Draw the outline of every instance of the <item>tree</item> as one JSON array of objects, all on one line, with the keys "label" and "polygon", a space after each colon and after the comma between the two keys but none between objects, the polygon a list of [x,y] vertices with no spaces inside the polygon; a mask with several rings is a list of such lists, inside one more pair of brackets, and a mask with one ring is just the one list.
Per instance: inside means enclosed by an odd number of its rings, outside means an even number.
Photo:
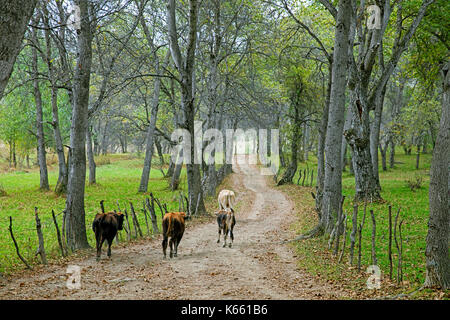
[{"label": "tree", "polygon": [[[359,200],[365,199],[372,200],[381,199],[378,172],[378,155],[379,135],[384,98],[387,84],[404,51],[408,48],[411,39],[425,14],[427,8],[435,0],[424,0],[418,9],[417,14],[408,29],[404,32],[402,4],[397,9],[396,34],[392,48],[392,52],[388,61],[384,61],[383,37],[386,33],[392,10],[390,0],[386,0],[379,3],[381,23],[379,27],[369,27],[363,28],[362,19],[356,18],[366,9],[361,5],[358,10],[359,14],[353,16],[352,27],[357,36],[357,43],[351,38],[351,47],[355,42],[359,47],[356,60],[352,52],[349,58],[350,66],[349,84],[350,98],[350,108],[352,115],[351,126],[344,133],[346,139],[352,150],[352,158],[355,177],[355,198]],[[380,74],[377,79],[374,71],[377,56]],[[369,112],[374,109],[374,120],[371,126]]]},{"label": "tree", "polygon": [[150,122],[147,130],[146,139],[146,149],[143,169],[140,183],[138,191],[141,192],[147,192],[149,179],[151,168],[151,162],[154,151],[155,133],[158,111],[160,101],[161,81],[161,77],[163,74],[163,70],[166,68],[169,61],[169,55],[166,55],[166,58],[162,66],[158,54],[158,50],[160,47],[155,43],[154,36],[151,34],[143,15],[140,18],[140,23],[149,47],[153,61],[155,73],[152,105],[150,117]]},{"label": "tree", "polygon": [[199,5],[197,0],[189,0],[188,37],[185,52],[185,57],[182,56],[179,44],[176,24],[175,5],[175,0],[169,0],[167,7],[167,17],[170,49],[173,61],[180,76],[179,82],[181,89],[181,102],[184,118],[183,125],[190,135],[190,163],[186,163],[187,174],[190,212],[195,212],[202,213],[206,210],[204,205],[201,184],[200,168],[198,164],[193,163],[195,156],[194,129],[195,103],[194,105],[195,94],[193,81],[194,80],[195,55],[197,43],[197,23]]},{"label": "tree", "polygon": [[8,0],[0,0],[0,81],[0,100],[2,96],[12,72],[16,58],[20,51],[23,38],[29,21],[32,15],[37,2],[36,0],[12,1]]},{"label": "tree", "polygon": [[435,144],[430,172],[429,202],[430,214],[428,224],[428,232],[426,242],[426,274],[425,287],[433,287],[437,286],[446,289],[450,289],[450,260],[449,256],[450,214],[450,200],[449,196],[450,182],[450,159],[448,156],[450,153],[450,64],[448,61],[442,68],[442,109],[439,132]]},{"label": "tree", "polygon": [[297,170],[299,144],[301,140],[301,125],[307,121],[307,116],[305,117],[306,106],[305,101],[305,96],[307,92],[307,88],[306,80],[302,78],[305,76],[301,74],[301,70],[296,70],[294,69],[288,77],[288,83],[290,99],[290,107],[291,111],[290,118],[292,134],[291,141],[291,159],[288,167],[277,185],[282,185],[287,183],[291,183],[294,176]]},{"label": "tree", "polygon": [[66,229],[68,246],[73,250],[90,248],[86,234],[84,198],[85,190],[86,168],[86,152],[85,147],[88,118],[89,90],[92,58],[92,39],[91,18],[88,0],[79,0],[77,3],[80,9],[80,29],[77,30],[78,38],[78,56],[73,84],[74,100],[70,137],[68,190],[65,210],[66,220]]},{"label": "tree", "polygon": [[[36,28],[32,28],[32,40],[34,44],[32,48],[32,73],[34,80],[33,79],[34,94],[36,109],[36,135],[38,147],[37,150],[39,167],[40,169],[40,190],[49,190],[49,186],[47,166],[46,162],[45,139],[44,132],[42,102],[42,97],[41,92],[39,86],[38,73],[38,57],[37,50],[35,46],[38,42],[38,37]],[[33,19],[33,24],[37,25],[40,19],[40,15],[38,13],[37,18]]]},{"label": "tree", "polygon": [[341,152],[342,136],[344,121],[346,80],[347,74],[347,66],[349,51],[349,42],[350,22],[352,14],[351,0],[340,0],[338,6],[336,19],[335,42],[333,54],[332,74],[328,120],[325,143],[325,163],[324,184],[322,208],[318,230],[321,232],[330,233],[334,224],[334,218],[337,214],[342,195],[342,177]]}]

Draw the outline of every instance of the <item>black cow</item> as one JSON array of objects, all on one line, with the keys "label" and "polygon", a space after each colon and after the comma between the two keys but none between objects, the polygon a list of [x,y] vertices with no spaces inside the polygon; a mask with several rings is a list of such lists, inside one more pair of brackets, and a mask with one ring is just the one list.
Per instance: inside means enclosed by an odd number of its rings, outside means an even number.
[{"label": "black cow", "polygon": [[111,245],[113,240],[116,235],[118,230],[122,230],[123,228],[124,215],[120,212],[108,212],[106,213],[100,213],[96,215],[92,225],[92,227],[96,237],[97,261],[100,260],[101,253],[101,249],[104,241],[107,240],[108,244],[108,249],[107,256],[110,257],[111,255]]}]

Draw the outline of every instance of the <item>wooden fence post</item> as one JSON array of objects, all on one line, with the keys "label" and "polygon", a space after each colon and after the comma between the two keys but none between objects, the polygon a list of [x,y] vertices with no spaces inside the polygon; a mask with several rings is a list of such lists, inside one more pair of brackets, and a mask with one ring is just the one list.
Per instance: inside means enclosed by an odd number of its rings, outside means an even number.
[{"label": "wooden fence post", "polygon": [[[394,227],[394,239],[398,253],[398,257],[397,276],[397,283],[400,283],[402,280],[402,259],[401,254],[402,256],[402,251],[401,244],[399,244],[399,242],[397,238],[397,226],[398,220],[400,213],[401,208],[399,208],[395,218]],[[401,234],[401,229],[399,226],[399,230]]]},{"label": "wooden fence post", "polygon": [[46,255],[44,245],[44,240],[42,232],[40,218],[39,220],[38,213],[38,209],[39,208],[35,207],[35,213],[36,227],[39,245],[39,248],[37,254],[39,254],[41,257],[42,263],[46,265],[48,264],[46,257]]},{"label": "wooden fence post", "polygon": [[150,193],[150,196],[152,200],[152,203],[150,203],[150,199],[148,198],[146,198],[147,206],[149,210],[152,224],[152,230],[153,234],[155,234],[159,233],[158,227],[157,224],[157,220],[154,208],[154,197],[152,193]]},{"label": "wooden fence post", "polygon": [[144,216],[146,225],[147,235],[150,236],[150,234],[148,222],[147,215],[147,211],[145,207],[145,200],[143,200],[143,210],[142,208]]},{"label": "wooden fence post", "polygon": [[120,201],[116,201],[119,212],[122,212],[123,215],[124,213],[125,219],[126,224],[124,224],[124,228],[126,232],[127,236],[127,241],[130,241],[131,239],[131,231],[128,218],[128,213],[127,215],[126,208],[124,212],[123,213],[120,207],[119,202]]},{"label": "wooden fence post", "polygon": [[345,222],[344,227],[343,241],[341,254],[340,254],[338,262],[339,263],[341,262],[344,254],[346,242],[347,230],[347,214],[344,214],[344,216],[343,221]]},{"label": "wooden fence post", "polygon": [[342,227],[343,217],[344,217],[343,210],[343,205],[345,198],[345,196],[342,196],[339,206],[337,218],[336,227],[335,237],[336,239],[334,253],[332,254],[337,255],[339,251],[339,241]]},{"label": "wooden fence post", "polygon": [[403,280],[402,259],[403,250],[402,239],[402,225],[404,221],[403,219],[400,221],[399,228],[400,245],[399,256],[398,266],[399,282],[401,283]]},{"label": "wooden fence post", "polygon": [[130,206],[133,222],[135,231],[136,239],[139,232],[140,237],[144,237],[143,236],[137,217],[132,203],[130,200]]},{"label": "wooden fence post", "polygon": [[16,252],[21,261],[25,264],[28,269],[32,269],[32,268],[23,257],[20,253],[19,251],[19,247],[18,247],[17,243],[13,234],[12,225],[12,218],[10,215],[9,220],[10,220],[9,229],[10,234],[15,246],[16,250]]},{"label": "wooden fence post", "polygon": [[66,210],[63,211],[62,228],[62,235],[61,233],[62,238],[62,242],[66,253],[68,254],[68,249],[66,239]]},{"label": "wooden fence post", "polygon": [[67,256],[66,255],[64,248],[62,243],[61,236],[57,221],[53,208],[52,210],[52,214],[53,220],[56,230],[58,243],[63,257]]},{"label": "wooden fence post", "polygon": [[[158,206],[160,210],[161,214],[161,221],[162,221],[164,216],[163,207],[161,205],[160,201],[156,198],[154,198],[154,199]],[[165,213],[167,213],[167,209],[168,208],[164,207],[165,209]]]},{"label": "wooden fence post", "polygon": [[389,205],[388,210],[389,210],[388,214],[389,222],[389,238],[388,249],[389,267],[389,279],[392,280],[393,265],[392,258],[392,207],[393,206]]},{"label": "wooden fence post", "polygon": [[358,251],[358,265],[357,269],[359,273],[361,270],[361,258],[362,240],[362,230],[364,225],[366,213],[367,203],[365,200],[364,207],[363,218],[361,223],[360,224],[358,232],[359,236]]},{"label": "wooden fence post", "polygon": [[374,214],[373,210],[370,210],[370,212],[372,220],[372,244],[371,249],[372,249],[371,253],[372,259],[372,265],[377,265],[376,248],[376,223]]},{"label": "wooden fence post", "polygon": [[351,266],[353,263],[354,252],[354,248],[356,240],[356,235],[358,227],[357,222],[358,209],[358,205],[356,202],[353,207],[352,226],[352,231],[350,235],[350,241],[349,258],[349,262]]},{"label": "wooden fence post", "polygon": [[128,214],[126,208],[124,211],[125,219],[127,227],[125,230],[126,230],[127,234],[127,240],[130,241],[131,239],[131,229],[128,217]]}]

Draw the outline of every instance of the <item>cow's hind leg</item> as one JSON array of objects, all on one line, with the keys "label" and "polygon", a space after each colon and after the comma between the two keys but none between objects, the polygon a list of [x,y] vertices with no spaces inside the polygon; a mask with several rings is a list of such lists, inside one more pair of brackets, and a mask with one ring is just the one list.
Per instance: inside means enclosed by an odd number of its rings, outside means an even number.
[{"label": "cow's hind leg", "polygon": [[179,236],[176,238],[175,245],[175,251],[174,256],[177,257],[177,254],[178,246],[181,240],[182,236],[183,235]]},{"label": "cow's hind leg", "polygon": [[168,237],[164,236],[163,239],[162,243],[164,258],[166,258],[166,251],[168,243]]},{"label": "cow's hind leg", "polygon": [[107,255],[110,259],[111,256],[111,247],[113,240],[113,238],[108,238],[107,240],[108,244],[108,248]]},{"label": "cow's hind leg", "polygon": [[174,240],[172,236],[169,241],[170,251],[170,258],[173,258],[173,252]]},{"label": "cow's hind leg", "polygon": [[230,229],[230,234],[231,242],[229,244],[230,249],[232,246],[232,244],[234,240],[233,228]]},{"label": "cow's hind leg", "polygon": [[224,242],[223,247],[226,247],[227,239],[227,237],[228,231],[226,227],[224,229]]},{"label": "cow's hind leg", "polygon": [[100,235],[100,239],[97,240],[97,253],[96,260],[99,261],[101,256],[101,251],[103,243],[105,240],[106,239],[101,236]]}]

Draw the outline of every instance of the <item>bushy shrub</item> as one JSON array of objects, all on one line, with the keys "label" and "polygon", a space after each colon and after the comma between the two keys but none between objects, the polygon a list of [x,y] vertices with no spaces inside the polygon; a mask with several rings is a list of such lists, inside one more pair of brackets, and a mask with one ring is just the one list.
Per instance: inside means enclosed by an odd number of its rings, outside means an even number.
[{"label": "bushy shrub", "polygon": [[418,175],[415,175],[417,176],[411,178],[406,181],[406,185],[414,192],[416,190],[421,188],[422,186],[423,181],[423,177]]}]

